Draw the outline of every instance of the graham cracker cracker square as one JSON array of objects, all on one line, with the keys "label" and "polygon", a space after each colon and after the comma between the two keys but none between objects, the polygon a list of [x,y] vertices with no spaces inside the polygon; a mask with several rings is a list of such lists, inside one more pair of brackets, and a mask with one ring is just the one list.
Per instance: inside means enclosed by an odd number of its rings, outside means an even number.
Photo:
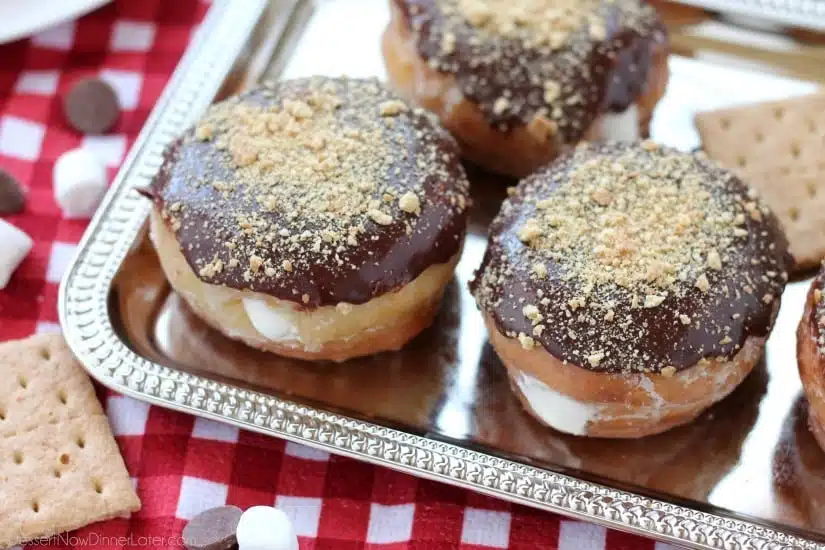
[{"label": "graham cracker cracker square", "polygon": [[793,271],[800,272],[817,266],[825,257],[825,92],[801,97],[706,112],[696,115],[696,122],[706,154],[738,173],[759,194],[778,217],[788,238],[791,252],[795,261]]},{"label": "graham cracker cracker square", "polygon": [[62,337],[58,335],[40,335],[23,340],[0,344],[0,466],[0,547],[9,547],[29,540],[43,538],[137,510],[140,504],[104,413],[97,399],[91,382],[75,360]]},{"label": "graham cracker cracker square", "polygon": [[790,251],[794,259],[794,272],[802,272],[818,267],[825,256],[825,171],[797,169],[796,171],[772,170],[748,175],[747,180],[774,212],[779,219],[790,244]]}]

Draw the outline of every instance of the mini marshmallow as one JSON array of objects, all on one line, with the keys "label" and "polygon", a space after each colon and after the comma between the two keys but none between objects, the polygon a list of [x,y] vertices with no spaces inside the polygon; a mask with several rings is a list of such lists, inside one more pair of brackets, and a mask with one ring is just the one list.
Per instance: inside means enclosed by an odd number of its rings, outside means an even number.
[{"label": "mini marshmallow", "polygon": [[239,550],[299,550],[297,538],[289,519],[284,512],[275,508],[266,506],[255,506],[246,510],[241,517],[236,532],[238,546]]},{"label": "mini marshmallow", "polygon": [[63,213],[65,218],[77,218],[86,219],[91,218],[101,201],[107,190],[107,177],[104,165],[94,154],[81,148],[64,152],[54,165],[53,174],[54,196]]},{"label": "mini marshmallow", "polygon": [[33,242],[31,238],[25,233],[19,229],[0,218],[0,289],[4,289],[7,285],[12,275],[17,268],[32,248]]}]

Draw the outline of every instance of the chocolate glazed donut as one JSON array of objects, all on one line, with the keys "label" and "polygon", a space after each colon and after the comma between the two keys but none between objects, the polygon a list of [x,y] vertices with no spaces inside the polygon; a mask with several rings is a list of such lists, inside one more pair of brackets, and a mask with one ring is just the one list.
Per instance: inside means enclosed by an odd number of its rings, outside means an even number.
[{"label": "chocolate glazed donut", "polygon": [[646,142],[640,145],[584,145],[518,184],[490,228],[489,247],[471,288],[487,322],[491,341],[508,370],[512,386],[528,410],[545,423],[571,434],[607,437],[641,437],[693,420],[704,409],[729,394],[755,366],[773,325],[787,277],[788,245],[773,214],[736,177],[700,155],[687,155]]},{"label": "chocolate glazed donut", "polygon": [[170,283],[198,315],[229,336],[266,350],[293,357],[338,360],[398,348],[431,323],[460,252],[466,227],[468,185],[454,141],[430,114],[408,106],[373,80],[315,78],[275,83],[212,106],[202,121],[167,151],[165,162],[149,191],[154,201],[151,235]]},{"label": "chocolate glazed donut", "polygon": [[664,94],[668,78],[666,29],[653,9],[640,0],[391,0],[392,19],[383,36],[382,46],[390,83],[400,94],[436,113],[461,144],[463,154],[484,168],[522,178],[581,140],[608,139],[630,141],[647,136],[653,109]]},{"label": "chocolate glazed donut", "polygon": [[825,264],[814,281],[809,292],[804,313],[797,332],[797,343],[798,365],[803,387],[809,403],[809,426],[821,447],[825,450],[825,296]]}]

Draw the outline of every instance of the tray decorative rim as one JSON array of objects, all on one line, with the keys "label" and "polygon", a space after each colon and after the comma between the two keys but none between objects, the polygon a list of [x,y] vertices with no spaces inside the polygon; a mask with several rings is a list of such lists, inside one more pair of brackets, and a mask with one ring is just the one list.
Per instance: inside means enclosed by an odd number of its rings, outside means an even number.
[{"label": "tray decorative rim", "polygon": [[708,10],[759,18],[769,21],[820,31],[825,30],[825,4],[803,0],[674,0],[679,3]]},{"label": "tray decorative rim", "polygon": [[708,10],[759,18],[766,20],[819,31],[825,30],[825,4],[803,0],[675,0],[676,2]]},{"label": "tray decorative rim", "polygon": [[[755,550],[825,549],[825,545],[749,521],[733,519],[598,484],[455,445],[331,413],[266,394],[254,392],[158,364],[135,353],[119,336],[110,315],[108,296],[114,277],[142,229],[151,206],[133,190],[148,183],[161,165],[164,148],[213,100],[264,12],[268,0],[215,0],[203,23],[122,166],[104,202],[78,246],[78,252],[61,284],[58,302],[60,322],[69,346],[90,375],[114,391],[160,406],[216,420],[431,479],[445,482],[522,504],[693,548]],[[283,0],[284,20],[313,0]]]}]

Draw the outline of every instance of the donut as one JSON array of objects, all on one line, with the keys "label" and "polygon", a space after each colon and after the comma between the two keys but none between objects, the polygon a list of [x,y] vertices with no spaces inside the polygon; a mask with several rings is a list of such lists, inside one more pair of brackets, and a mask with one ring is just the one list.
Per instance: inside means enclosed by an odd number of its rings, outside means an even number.
[{"label": "donut", "polygon": [[689,155],[645,141],[640,144],[581,145],[515,186],[491,225],[488,248],[470,286],[487,325],[491,342],[507,370],[511,385],[528,412],[555,429],[572,434],[599,437],[634,438],[656,433],[693,420],[700,412],[729,394],[748,374],[760,358],[778,311],[790,260],[786,240],[774,215],[738,178],[700,154]]},{"label": "donut", "polygon": [[496,448],[510,455],[523,456],[558,468],[573,469],[618,482],[693,500],[706,500],[711,492],[740,460],[742,447],[758,416],[759,405],[767,389],[768,377],[764,364],[760,363],[741,385],[726,399],[707,410],[693,422],[658,435],[636,439],[605,439],[581,437],[547,429],[545,425],[527,416],[518,398],[508,390],[509,379],[490,346],[485,346],[480,363],[479,381],[475,388],[477,398],[472,409],[475,432],[473,439],[478,444]]},{"label": "donut", "polygon": [[804,312],[797,331],[797,352],[798,366],[803,388],[809,402],[809,426],[814,436],[821,446],[825,450],[825,263],[813,282],[809,291]]},{"label": "donut", "polygon": [[204,118],[168,149],[162,166],[147,192],[155,203],[150,216],[150,235],[171,286],[200,318],[227,336],[257,348],[294,358],[337,361],[399,348],[431,323],[461,252],[467,222],[468,184],[456,143],[432,115],[399,99],[374,80],[317,77],[268,84],[211,106]]},{"label": "donut", "polygon": [[[455,358],[456,336],[459,326],[459,285],[455,278],[447,286],[441,307],[432,325],[406,345],[402,351],[364,357],[341,363],[320,362],[313,364],[251,348],[238,341],[229,339],[209,327],[174,293],[156,307],[154,316],[161,318],[166,329],[154,348],[161,352],[160,359],[190,366],[214,378],[243,380],[246,384],[291,396],[302,401],[321,402],[337,410],[361,411],[371,417],[423,428],[427,427],[443,405],[442,392],[452,383],[456,371]],[[133,330],[139,334],[142,326]]]},{"label": "donut", "polygon": [[382,50],[390,84],[403,96],[437,114],[446,128],[456,137],[466,158],[489,170],[515,177],[525,177],[580,141],[606,139],[630,141],[647,136],[654,107],[664,94],[669,75],[667,33],[655,10],[640,0],[391,0],[391,20],[382,37]]}]

